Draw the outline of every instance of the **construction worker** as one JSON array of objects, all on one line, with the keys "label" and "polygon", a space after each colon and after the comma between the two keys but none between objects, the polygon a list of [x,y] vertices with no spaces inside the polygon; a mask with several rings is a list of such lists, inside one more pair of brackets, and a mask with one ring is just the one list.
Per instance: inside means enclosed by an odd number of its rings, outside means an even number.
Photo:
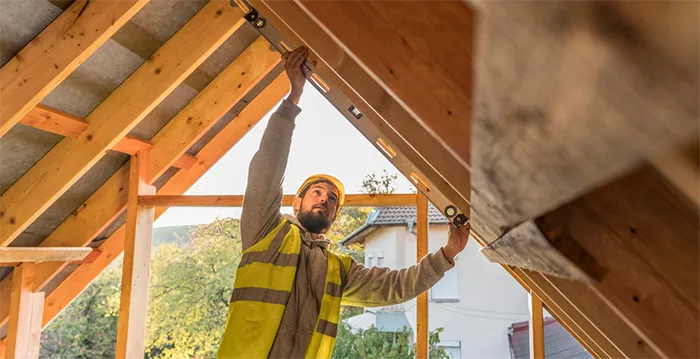
[{"label": "construction worker", "polygon": [[[451,225],[447,242],[441,249],[424,257],[418,264],[406,269],[368,268],[347,256],[336,254],[328,250],[330,242],[324,236],[336,218],[344,202],[344,187],[336,178],[326,175],[315,175],[306,180],[297,191],[293,206],[294,216],[281,214],[282,186],[296,117],[301,111],[298,105],[306,80],[302,66],[309,52],[302,47],[284,55],[285,71],[291,83],[291,91],[270,119],[257,152],[251,162],[241,218],[241,235],[243,254],[237,272],[225,331],[218,352],[218,358],[330,358],[333,351],[341,304],[366,307],[386,306],[408,301],[437,283],[446,271],[454,266],[455,256],[465,248],[469,232],[469,224],[457,229]],[[319,138],[319,152],[329,145]]]}]

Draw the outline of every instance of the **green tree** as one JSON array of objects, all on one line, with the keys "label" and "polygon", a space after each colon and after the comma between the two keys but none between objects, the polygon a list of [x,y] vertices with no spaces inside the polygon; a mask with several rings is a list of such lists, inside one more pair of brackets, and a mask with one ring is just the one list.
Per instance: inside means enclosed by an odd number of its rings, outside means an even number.
[{"label": "green tree", "polygon": [[86,359],[115,357],[118,316],[120,296],[119,297],[121,278],[121,263],[109,267],[68,306],[42,333],[41,341],[40,358],[67,358]]},{"label": "green tree", "polygon": [[[367,359],[415,359],[415,344],[409,344],[409,340],[411,333],[410,328],[404,327],[402,331],[396,332],[380,332],[374,325],[366,330],[352,330],[345,319],[340,321],[336,343],[332,359],[354,359],[358,358]],[[429,359],[450,359],[445,349],[439,345],[439,335],[443,330],[443,328],[439,328],[429,333]]]},{"label": "green tree", "polygon": [[240,225],[237,219],[228,218],[222,219],[217,218],[213,223],[199,226],[189,233],[190,240],[187,245],[166,244],[159,246],[153,257],[146,344],[149,358],[209,358],[214,357],[224,330],[235,273],[241,257]]}]

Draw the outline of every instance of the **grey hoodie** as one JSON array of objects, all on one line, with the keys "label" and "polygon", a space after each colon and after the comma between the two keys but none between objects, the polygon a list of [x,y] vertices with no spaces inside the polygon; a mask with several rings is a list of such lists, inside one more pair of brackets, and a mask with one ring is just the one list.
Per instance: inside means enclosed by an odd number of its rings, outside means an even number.
[{"label": "grey hoodie", "polygon": [[[292,223],[301,229],[303,242],[294,285],[268,358],[303,358],[314,330],[323,294],[327,267],[325,250],[330,242],[324,237],[308,233],[294,216],[282,215],[280,211],[283,194],[282,184],[287,163],[296,116],[302,111],[294,104],[285,99],[270,119],[261,141],[260,146],[250,165],[248,181],[241,216],[241,237],[244,250],[261,240],[286,217]],[[419,264],[400,270],[374,267],[368,268],[354,261],[350,266],[343,288],[343,304],[364,307],[386,306],[408,301],[431,287],[441,279],[445,272],[453,267],[440,249],[424,257]]]}]

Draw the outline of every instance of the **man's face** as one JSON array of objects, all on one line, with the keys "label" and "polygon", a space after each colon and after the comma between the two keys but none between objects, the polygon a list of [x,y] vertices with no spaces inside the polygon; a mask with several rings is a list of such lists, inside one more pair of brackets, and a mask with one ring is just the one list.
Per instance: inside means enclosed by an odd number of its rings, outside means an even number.
[{"label": "man's face", "polygon": [[335,186],[325,182],[320,182],[311,185],[302,199],[297,199],[294,206],[298,209],[298,218],[302,225],[311,233],[325,233],[329,228],[331,224],[334,220],[338,203],[338,194]]}]

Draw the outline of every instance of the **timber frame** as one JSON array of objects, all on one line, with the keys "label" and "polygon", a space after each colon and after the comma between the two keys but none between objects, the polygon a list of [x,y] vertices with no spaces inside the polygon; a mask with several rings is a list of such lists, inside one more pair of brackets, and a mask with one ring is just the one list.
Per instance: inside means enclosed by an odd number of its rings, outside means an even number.
[{"label": "timber frame", "polygon": [[[37,357],[40,332],[123,251],[125,259],[116,355],[127,358],[143,351],[148,275],[151,224],[170,206],[241,206],[243,196],[188,196],[182,195],[286,95],[290,86],[281,71],[280,53],[304,44],[310,49],[311,82],[420,192],[416,195],[347,195],[347,206],[418,205],[418,234],[425,232],[427,199],[459,225],[469,218],[474,239],[483,246],[482,254],[508,271],[532,296],[531,358],[543,357],[541,309],[545,308],[596,358],[700,358],[700,111],[697,100],[700,96],[700,5],[695,2],[586,2],[402,1],[212,0],[205,4],[186,3],[172,28],[155,36],[147,15],[161,13],[163,4],[146,0],[48,1],[53,22],[33,25],[32,37],[14,48],[0,70],[0,146],[12,160],[30,163],[0,183],[0,325],[8,334],[0,343],[0,357]],[[98,59],[125,52],[138,58],[96,102],[80,110],[60,99],[81,86]],[[427,351],[427,300],[418,300],[419,358]],[[52,142],[42,151],[6,150],[34,138]],[[424,235],[419,235],[417,257],[425,255]]]}]

